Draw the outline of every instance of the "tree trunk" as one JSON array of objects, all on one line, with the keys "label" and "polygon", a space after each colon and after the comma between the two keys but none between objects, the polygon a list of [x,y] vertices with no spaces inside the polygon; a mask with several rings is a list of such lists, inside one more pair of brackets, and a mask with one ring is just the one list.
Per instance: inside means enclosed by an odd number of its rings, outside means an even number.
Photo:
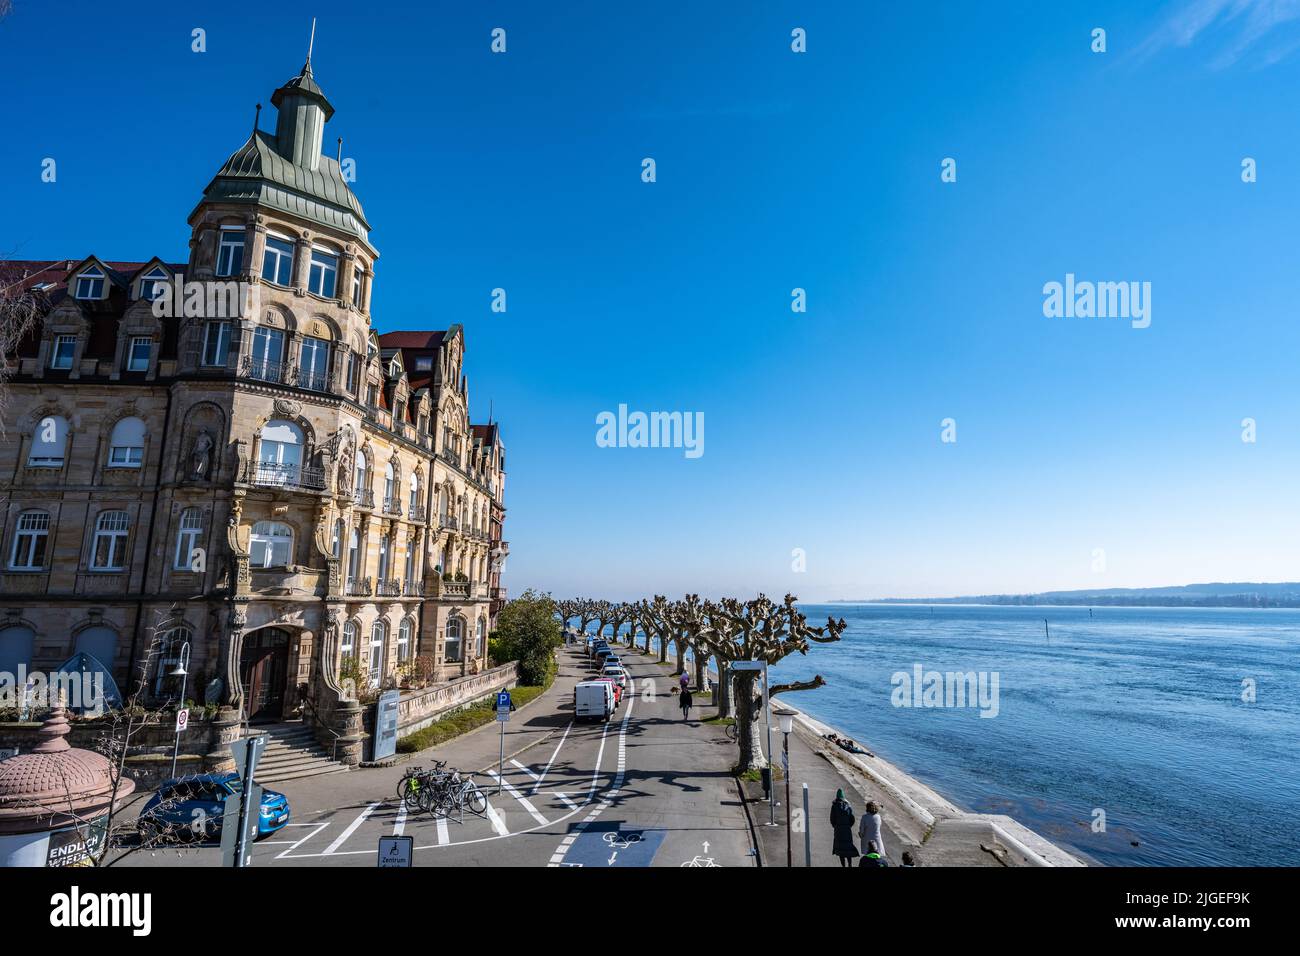
[{"label": "tree trunk", "polygon": [[668,632],[660,630],[659,635],[659,659],[660,663],[666,663],[668,655]]},{"label": "tree trunk", "polygon": [[719,703],[718,716],[725,718],[733,716],[732,699],[732,684],[730,672],[726,668],[726,661],[720,657],[715,656],[719,678]]},{"label": "tree trunk", "polygon": [[762,696],[754,691],[758,672],[744,671],[736,676],[736,711],[738,722],[738,739],[740,747],[740,756],[736,771],[742,773],[768,766],[764,753],[764,725],[762,715]]},{"label": "tree trunk", "polygon": [[676,667],[672,674],[677,675],[685,673],[684,642],[679,633],[675,640],[676,662]]},{"label": "tree trunk", "polygon": [[702,689],[704,685],[705,672],[707,655],[704,654],[698,646],[691,646],[695,672],[695,682],[694,686],[698,689]]}]

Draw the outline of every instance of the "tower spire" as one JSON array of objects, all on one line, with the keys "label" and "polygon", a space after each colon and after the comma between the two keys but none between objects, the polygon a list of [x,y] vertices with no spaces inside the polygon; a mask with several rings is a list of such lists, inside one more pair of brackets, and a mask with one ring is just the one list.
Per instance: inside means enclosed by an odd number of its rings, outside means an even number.
[{"label": "tower spire", "polygon": [[314,36],[316,28],[316,18],[313,16],[308,50],[304,70],[310,70],[310,67],[312,52],[314,45]]}]

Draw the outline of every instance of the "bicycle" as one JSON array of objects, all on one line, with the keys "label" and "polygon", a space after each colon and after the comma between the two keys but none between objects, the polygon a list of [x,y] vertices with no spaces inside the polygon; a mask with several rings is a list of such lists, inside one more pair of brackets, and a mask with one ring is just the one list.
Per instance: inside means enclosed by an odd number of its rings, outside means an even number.
[{"label": "bicycle", "polygon": [[738,741],[739,735],[738,724],[734,722],[726,725],[726,734],[729,739],[734,741]]},{"label": "bicycle", "polygon": [[409,767],[397,786],[397,798],[405,805],[408,811],[421,809],[423,794],[431,787],[435,787],[449,775],[445,769],[446,761],[435,761],[434,769],[426,770],[418,766]]},{"label": "bicycle", "polygon": [[421,791],[420,809],[436,816],[448,817],[454,809],[462,821],[465,808],[477,815],[482,816],[486,814],[488,805],[486,796],[470,777],[461,777],[460,772],[454,771]]}]

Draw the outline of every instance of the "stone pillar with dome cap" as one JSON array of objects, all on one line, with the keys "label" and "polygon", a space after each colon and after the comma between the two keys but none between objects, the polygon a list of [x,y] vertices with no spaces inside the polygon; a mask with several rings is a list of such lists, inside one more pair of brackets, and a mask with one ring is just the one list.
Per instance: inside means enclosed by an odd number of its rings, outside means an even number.
[{"label": "stone pillar with dome cap", "polygon": [[115,801],[119,808],[135,789],[134,781],[121,777],[115,795],[113,767],[108,758],[96,752],[71,747],[66,738],[71,728],[62,702],[48,716],[37,735],[38,742],[32,750],[0,761],[0,867],[43,867],[88,866],[103,847],[109,812]]}]

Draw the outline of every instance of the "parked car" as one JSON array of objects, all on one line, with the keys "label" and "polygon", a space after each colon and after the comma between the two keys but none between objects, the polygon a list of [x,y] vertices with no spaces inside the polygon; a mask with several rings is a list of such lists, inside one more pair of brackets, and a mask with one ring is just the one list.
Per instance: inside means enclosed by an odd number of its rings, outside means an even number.
[{"label": "parked car", "polygon": [[624,689],[622,685],[612,677],[602,677],[593,678],[592,682],[606,683],[613,688],[615,695],[615,707],[617,708],[621,703],[622,698],[624,694]]},{"label": "parked car", "polygon": [[[242,790],[242,782],[234,771],[222,773],[208,773],[165,781],[145,805],[137,820],[142,834],[153,836],[168,831],[193,839],[214,839],[220,835],[227,800]],[[268,835],[284,827],[290,819],[290,810],[287,798],[281,793],[264,787],[258,819],[258,838]]]},{"label": "parked car", "polygon": [[629,678],[628,672],[623,668],[619,666],[608,667],[603,668],[600,676],[611,678],[625,688]]},{"label": "parked car", "polygon": [[575,720],[587,720],[608,721],[617,707],[614,688],[608,681],[583,681],[574,686],[574,700]]}]

